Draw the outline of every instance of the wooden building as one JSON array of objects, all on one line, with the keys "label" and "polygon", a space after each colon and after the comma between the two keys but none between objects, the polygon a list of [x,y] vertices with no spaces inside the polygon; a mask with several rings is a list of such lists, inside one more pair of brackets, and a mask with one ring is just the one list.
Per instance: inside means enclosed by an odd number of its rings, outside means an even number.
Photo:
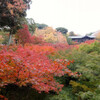
[{"label": "wooden building", "polygon": [[94,40],[95,38],[95,36],[89,36],[85,35],[87,36],[69,36],[68,38],[72,40],[73,41],[82,43],[80,42],[84,42],[88,40]]}]

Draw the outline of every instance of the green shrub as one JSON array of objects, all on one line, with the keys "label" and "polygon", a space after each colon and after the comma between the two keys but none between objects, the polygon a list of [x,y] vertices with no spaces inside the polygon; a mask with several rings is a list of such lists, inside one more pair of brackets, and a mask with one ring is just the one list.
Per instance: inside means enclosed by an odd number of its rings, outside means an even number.
[{"label": "green shrub", "polygon": [[[66,58],[69,59],[74,59],[75,63],[74,61],[74,65],[73,63],[69,68],[70,69],[77,72],[81,74],[80,78],[76,81],[77,82],[71,81],[70,84],[71,84],[73,88],[72,91],[74,91],[75,95],[76,93],[79,99],[80,98],[79,100],[100,100],[98,99],[100,96],[98,98],[97,93],[98,95],[97,91],[98,87],[100,84],[100,42],[95,42],[91,44],[84,44],[80,45],[78,49],[76,49],[72,50],[71,55]],[[92,95],[94,96],[91,96]]]},{"label": "green shrub", "polygon": [[77,94],[77,100],[100,100],[100,90],[99,92],[98,88],[100,85],[100,42],[96,41],[94,43],[88,44],[86,43],[80,44],[78,48],[74,48],[69,50],[63,51],[59,51],[54,57],[50,56],[51,60],[52,58],[54,59],[58,58],[71,60],[74,59],[74,63],[69,65],[68,67],[67,65],[68,68],[74,72],[77,72],[82,75],[77,79],[78,78],[73,78],[73,79],[66,76],[62,77],[62,80],[57,80],[63,82],[65,84],[70,85],[66,83],[66,81],[70,82],[70,84],[72,87],[72,91],[76,96]]},{"label": "green shrub", "polygon": [[81,91],[88,92],[86,91],[91,91],[93,90],[89,88],[85,85],[83,85],[77,82],[71,80],[70,83],[72,86],[72,92],[75,93],[79,93]]},{"label": "green shrub", "polygon": [[[80,93],[76,95],[78,95],[78,100],[92,100],[93,99],[93,95],[94,95],[92,92],[88,91],[86,92],[78,92]],[[96,99],[95,98],[95,100],[96,100]]]},{"label": "green shrub", "polygon": [[72,94],[71,90],[73,89],[69,86],[68,87],[64,87],[60,93],[55,95],[48,95],[46,99],[45,97],[45,100],[77,100],[76,96]]}]

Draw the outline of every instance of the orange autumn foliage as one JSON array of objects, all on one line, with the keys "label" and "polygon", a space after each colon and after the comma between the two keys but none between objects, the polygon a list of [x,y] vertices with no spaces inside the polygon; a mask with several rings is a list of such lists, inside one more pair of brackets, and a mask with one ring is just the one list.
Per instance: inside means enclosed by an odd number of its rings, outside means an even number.
[{"label": "orange autumn foliage", "polygon": [[51,27],[47,27],[43,29],[36,29],[34,33],[35,36],[41,36],[46,42],[57,43],[67,43],[66,38],[62,33],[58,32]]},{"label": "orange autumn foliage", "polygon": [[33,47],[27,45],[24,47],[20,46],[16,46],[6,47],[5,45],[4,49],[2,46],[0,53],[0,87],[2,87],[9,84],[14,84],[20,86],[27,86],[27,84],[31,84],[33,88],[39,91],[39,92],[43,91],[48,92],[52,90],[58,92],[62,89],[63,85],[58,83],[54,78],[54,76],[56,76],[60,77],[66,74],[70,76],[79,76],[75,73],[74,73],[66,67],[71,63],[73,63],[73,61],[69,61],[62,59],[51,60],[46,56],[48,53],[52,53],[55,51],[53,51],[54,49],[48,46],[46,50],[46,46],[42,47],[41,46],[37,46]]}]

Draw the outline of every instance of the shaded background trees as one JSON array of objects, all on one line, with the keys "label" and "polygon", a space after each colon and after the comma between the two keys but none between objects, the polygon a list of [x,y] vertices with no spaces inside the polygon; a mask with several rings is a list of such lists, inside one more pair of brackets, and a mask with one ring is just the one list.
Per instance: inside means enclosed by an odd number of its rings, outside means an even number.
[{"label": "shaded background trees", "polygon": [[72,31],[70,32],[68,32],[68,36],[78,36]]},{"label": "shaded background trees", "polygon": [[59,27],[55,29],[58,30],[56,31],[63,33],[61,34],[66,34],[68,31],[68,29],[61,27]]},{"label": "shaded background trees", "polygon": [[38,29],[42,29],[46,27],[48,27],[48,25],[44,24],[42,24],[36,23],[36,25]]}]

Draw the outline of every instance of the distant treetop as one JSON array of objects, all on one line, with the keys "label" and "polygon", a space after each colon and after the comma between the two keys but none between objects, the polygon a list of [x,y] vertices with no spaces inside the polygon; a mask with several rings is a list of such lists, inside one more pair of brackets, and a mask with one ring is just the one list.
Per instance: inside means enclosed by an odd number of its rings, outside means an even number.
[{"label": "distant treetop", "polygon": [[48,27],[48,25],[44,24],[42,24],[36,23],[36,25],[38,29],[42,29],[46,27]]},{"label": "distant treetop", "polygon": [[61,27],[59,27],[55,29],[58,30],[56,31],[63,33],[61,34],[66,34],[68,31],[68,29]]}]

